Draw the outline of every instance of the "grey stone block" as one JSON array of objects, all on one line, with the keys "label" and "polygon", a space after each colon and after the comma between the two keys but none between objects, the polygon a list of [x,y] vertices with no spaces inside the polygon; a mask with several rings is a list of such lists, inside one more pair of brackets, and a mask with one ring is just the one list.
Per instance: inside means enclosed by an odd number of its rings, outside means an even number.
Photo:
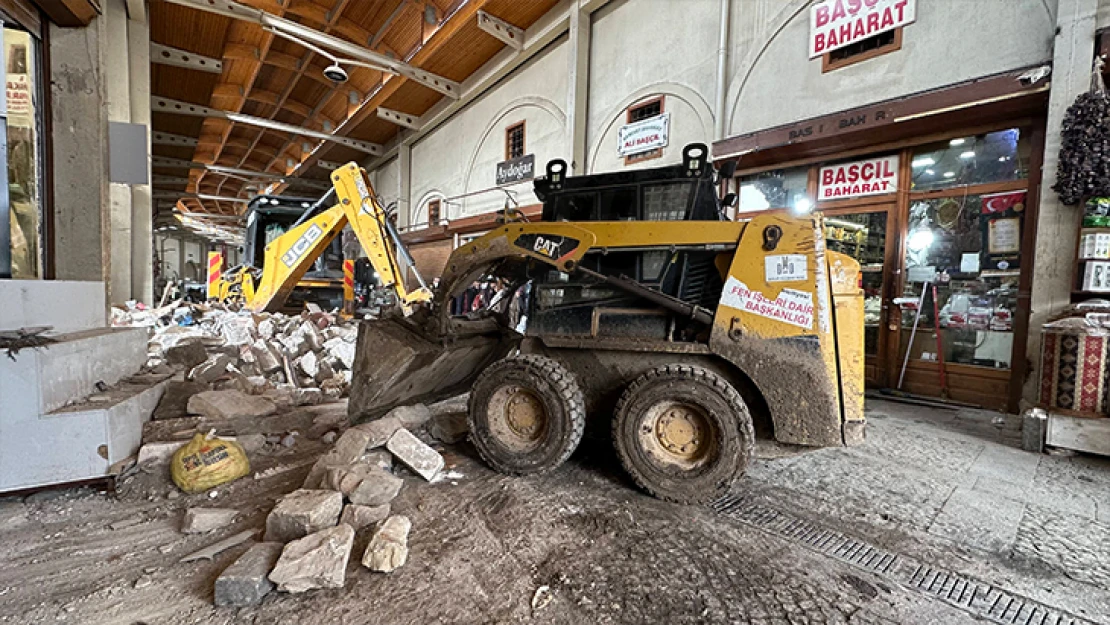
[{"label": "grey stone block", "polygon": [[356,428],[350,428],[341,435],[327,454],[319,458],[310,471],[304,482],[304,488],[320,488],[326,478],[328,469],[332,467],[349,465],[357,461],[365,452],[370,436],[366,431]]},{"label": "grey stone block", "polygon": [[302,489],[293,492],[280,499],[267,518],[265,540],[270,541],[287,542],[335,525],[341,512],[344,497],[338,492],[327,490],[308,490]]},{"label": "grey stone block", "polygon": [[374,523],[381,521],[389,516],[390,509],[390,505],[386,504],[375,506],[367,506],[355,504],[348,504],[344,509],[339,522],[349,525],[357,531]]},{"label": "grey stone block", "polygon": [[222,508],[191,508],[185,511],[181,532],[188,534],[205,533],[227,526],[238,514],[238,510]]},{"label": "grey stone block", "polygon": [[284,545],[278,542],[263,542],[253,546],[220,574],[215,583],[214,602],[217,606],[247,607],[259,604],[266,595],[274,588],[274,584],[267,577],[281,555]]},{"label": "grey stone block", "polygon": [[404,464],[426,480],[430,480],[444,467],[444,460],[440,454],[420,440],[406,429],[399,429],[389,440],[386,446],[389,451]]},{"label": "grey stone block", "polygon": [[387,504],[395,498],[403,485],[403,480],[377,468],[370,468],[356,488],[349,494],[349,498],[352,503],[360,505],[373,506]]},{"label": "grey stone block", "polygon": [[387,415],[386,417],[358,425],[352,428],[353,429],[367,433],[368,439],[366,450],[374,449],[385,445],[397,430],[403,427],[399,419]]},{"label": "grey stone block", "polygon": [[297,593],[317,588],[342,588],[345,582],[345,571],[353,544],[355,533],[351,527],[345,524],[341,524],[334,527],[325,529],[289,543],[285,547],[277,563],[269,574],[269,580],[278,585],[278,589],[286,592]]},{"label": "grey stone block", "polygon": [[374,534],[363,556],[362,564],[371,570],[388,573],[405,564],[408,556],[407,540],[411,527],[411,522],[406,516],[396,515],[388,518]]}]

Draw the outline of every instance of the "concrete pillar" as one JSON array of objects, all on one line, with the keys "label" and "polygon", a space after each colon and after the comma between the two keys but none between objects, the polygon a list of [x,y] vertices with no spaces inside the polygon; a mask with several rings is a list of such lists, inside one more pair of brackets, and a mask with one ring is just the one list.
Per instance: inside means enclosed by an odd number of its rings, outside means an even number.
[{"label": "concrete pillar", "polygon": [[[133,2],[128,4],[129,13],[127,22],[128,40],[130,103],[130,115],[132,123],[144,125],[147,129],[147,178],[149,182],[151,173],[149,160],[151,132],[150,91],[150,47],[149,26],[145,3]],[[131,268],[131,297],[149,303],[154,299],[153,287],[153,209],[151,185],[131,185]]]},{"label": "concrete pillar", "polygon": [[49,23],[51,110],[53,133],[48,139],[53,144],[54,164],[54,240],[57,252],[55,264],[57,280],[107,281],[111,260],[109,249],[107,115],[103,105],[102,42],[107,36],[104,18],[97,18],[84,28],[63,28]]},{"label": "concrete pillar", "polygon": [[1023,400],[1036,402],[1040,369],[1040,328],[1047,318],[1069,304],[1075,261],[1075,246],[1081,221],[1082,207],[1063,206],[1050,186],[1055,183],[1062,121],[1066,110],[1080,94],[1088,90],[1094,53],[1096,18],[1099,0],[1059,0],[1057,11],[1057,25],[1046,130],[1046,141],[1036,228],[1036,240],[1031,293],[1031,311],[1027,349],[1027,355],[1033,364],[1032,375],[1028,376],[1023,389]]},{"label": "concrete pillar", "polygon": [[[413,221],[414,217],[412,214],[413,204],[410,197],[411,189],[411,145],[401,140],[398,149],[398,177],[397,198],[398,226],[409,226],[424,220],[418,218]],[[443,207],[444,211],[448,207]]]},{"label": "concrete pillar", "polygon": [[566,143],[570,152],[568,161],[571,174],[585,174],[586,160],[586,147],[588,90],[591,26],[591,14],[576,1],[570,11],[568,53]]},{"label": "concrete pillar", "polygon": [[185,274],[186,252],[186,239],[183,235],[176,239],[177,251],[176,280],[180,280],[184,278]]},{"label": "concrete pillar", "polygon": [[[105,63],[102,77],[105,94],[105,105],[109,121],[130,122],[131,118],[127,15],[124,0],[107,0],[102,3],[103,13],[99,20],[104,22],[108,35],[105,52]],[[131,269],[132,240],[131,233],[132,214],[131,203],[131,190],[129,185],[109,182],[110,248],[111,263],[109,271],[108,304],[120,304],[132,298]]]}]

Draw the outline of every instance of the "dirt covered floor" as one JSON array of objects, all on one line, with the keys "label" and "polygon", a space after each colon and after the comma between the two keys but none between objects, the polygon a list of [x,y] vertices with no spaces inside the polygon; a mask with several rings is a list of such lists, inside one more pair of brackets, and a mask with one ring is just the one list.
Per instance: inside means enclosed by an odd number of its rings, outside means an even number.
[{"label": "dirt covered floor", "polygon": [[[470,445],[441,446],[448,468],[431,484],[410,473],[392,511],[412,519],[408,564],[389,574],[374,573],[358,564],[371,530],[359,532],[342,590],[317,590],[297,595],[272,592],[258,608],[214,608],[213,581],[250,543],[227,550],[212,561],[178,563],[183,556],[244,529],[261,528],[275,499],[299,487],[313,461],[328,447],[318,437],[343,418],[343,403],[298,409],[249,424],[216,424],[240,434],[297,432],[294,445],[270,444],[253,456],[252,475],[203,495],[181,495],[162,471],[141,472],[123,482],[117,495],[79,487],[0,500],[0,622],[101,624],[252,623],[350,624],[435,623],[1028,623],[1054,609],[1055,622],[1108,623],[1106,585],[1072,578],[1045,562],[1012,558],[1014,550],[968,547],[941,533],[913,528],[914,506],[925,505],[923,491],[903,482],[913,477],[877,468],[891,442],[907,427],[944,436],[949,427],[891,404],[882,406],[867,445],[849,450],[794,450],[765,445],[760,463],[729,503],[715,509],[675,506],[639,494],[622,473],[607,440],[587,440],[568,464],[547,476],[522,478],[501,477],[481,464]],[[185,535],[178,532],[185,509],[199,505],[239,509],[241,515],[227,527],[205,535]],[[985,616],[985,604],[1004,596],[1026,602],[1024,615]],[[913,563],[928,563],[947,576],[924,589],[909,582]],[[880,484],[853,484],[851,505],[838,509],[836,485],[852,481],[851,467],[864,466],[863,480]],[[959,579],[984,584],[977,603],[960,604]],[[894,450],[897,456],[928,463],[908,448]],[[808,462],[821,474],[802,479]],[[837,541],[854,538],[860,542],[836,548]],[[437,408],[458,411],[457,401]],[[888,566],[880,553],[897,555]],[[867,505],[881,508],[870,517]]]}]

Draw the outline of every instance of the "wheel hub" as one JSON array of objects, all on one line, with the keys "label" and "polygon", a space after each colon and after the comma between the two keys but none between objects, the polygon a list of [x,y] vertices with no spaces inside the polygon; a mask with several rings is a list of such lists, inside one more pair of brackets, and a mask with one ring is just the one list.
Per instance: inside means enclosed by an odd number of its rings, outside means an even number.
[{"label": "wheel hub", "polygon": [[684,458],[693,458],[700,454],[702,445],[705,438],[705,425],[703,417],[686,405],[674,405],[661,415],[656,422],[654,430],[654,435],[663,449],[672,454]]},{"label": "wheel hub", "polygon": [[505,420],[509,427],[516,435],[528,440],[536,440],[542,432],[546,421],[546,411],[541,401],[533,393],[519,387],[511,387],[505,406]]}]

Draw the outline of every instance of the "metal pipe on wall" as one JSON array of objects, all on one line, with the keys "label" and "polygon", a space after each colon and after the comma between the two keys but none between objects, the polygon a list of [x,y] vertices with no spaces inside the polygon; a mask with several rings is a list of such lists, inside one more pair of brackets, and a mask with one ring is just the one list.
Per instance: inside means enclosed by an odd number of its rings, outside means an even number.
[{"label": "metal pipe on wall", "polygon": [[730,8],[731,0],[720,0],[719,39],[717,54],[716,86],[715,129],[715,140],[723,139],[725,135],[725,110],[727,95],[727,66],[730,24]]}]

